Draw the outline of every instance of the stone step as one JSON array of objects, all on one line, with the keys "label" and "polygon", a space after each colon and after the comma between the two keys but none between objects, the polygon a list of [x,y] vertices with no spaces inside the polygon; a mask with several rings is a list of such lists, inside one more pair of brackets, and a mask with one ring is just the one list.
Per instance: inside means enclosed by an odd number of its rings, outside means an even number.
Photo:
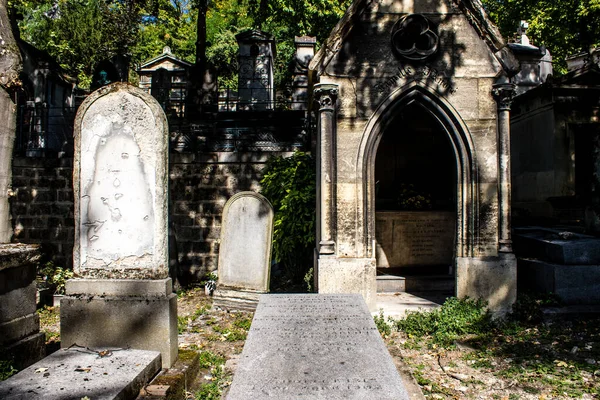
[{"label": "stone step", "polygon": [[415,292],[428,292],[432,291],[439,292],[454,292],[455,284],[454,276],[444,275],[424,276],[420,275],[414,276],[405,276],[383,275],[377,277],[377,293]]}]

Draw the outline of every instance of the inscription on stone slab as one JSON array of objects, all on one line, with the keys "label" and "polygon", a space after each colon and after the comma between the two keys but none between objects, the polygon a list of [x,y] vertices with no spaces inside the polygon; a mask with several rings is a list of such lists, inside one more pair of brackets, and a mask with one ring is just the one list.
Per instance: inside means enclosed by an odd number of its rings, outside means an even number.
[{"label": "inscription on stone slab", "polygon": [[250,399],[359,399],[397,400],[408,399],[403,383],[382,340],[364,301],[360,295],[262,295],[227,398],[231,400]]},{"label": "inscription on stone slab", "polygon": [[218,273],[219,285],[231,288],[262,292],[267,292],[269,288],[272,237],[273,231],[273,208],[266,198],[254,192],[242,192],[233,196],[226,204],[224,210],[219,252]]},{"label": "inscription on stone slab", "polygon": [[377,267],[382,268],[419,265],[429,265],[452,264],[455,242],[456,218],[455,213],[449,212],[377,212],[376,217],[377,259]]},{"label": "inscription on stone slab", "polygon": [[[76,149],[75,166],[76,174],[75,187],[76,217],[78,232],[76,239],[75,266],[80,274],[92,277],[141,278],[167,277],[147,271],[154,269],[167,270],[166,234],[167,230],[167,127],[165,118],[159,104],[150,96],[138,89],[124,84],[115,84],[102,89],[88,98],[78,113],[76,124]],[[146,270],[141,273],[130,270]]]}]

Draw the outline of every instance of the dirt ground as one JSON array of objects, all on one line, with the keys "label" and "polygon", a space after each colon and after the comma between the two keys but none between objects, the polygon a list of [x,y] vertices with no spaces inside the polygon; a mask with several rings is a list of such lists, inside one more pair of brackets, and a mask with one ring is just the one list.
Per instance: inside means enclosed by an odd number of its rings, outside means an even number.
[{"label": "dirt ground", "polygon": [[[436,347],[414,338],[410,338],[402,332],[392,331],[384,340],[400,372],[410,371],[412,378],[412,387],[416,389],[418,397],[432,399],[490,399],[507,400],[528,399],[537,400],[578,398],[585,399],[598,399],[600,391],[600,360],[585,357],[599,357],[600,337],[597,333],[583,339],[584,343],[571,349],[568,355],[573,357],[578,350],[591,368],[580,368],[578,364],[562,357],[559,350],[549,356],[557,358],[554,362],[556,369],[545,370],[544,364],[540,363],[538,369],[528,372],[527,365],[514,362],[520,354],[505,354],[499,357],[490,352],[486,353],[471,347],[467,341],[459,342],[452,351]],[[217,356],[225,363],[224,372],[215,377],[214,369],[206,367],[201,370],[198,380],[188,387],[188,399],[212,399],[227,389],[231,381],[231,373],[241,352],[252,317],[252,313],[229,313],[213,309],[211,298],[206,296],[202,290],[198,289],[180,294],[178,301],[179,337],[179,348]],[[58,341],[58,320],[53,309],[41,315],[42,327],[51,341]],[[214,383],[213,391],[198,392],[198,388]],[[560,382],[551,381],[558,376],[563,378]],[[534,340],[531,346],[542,345]],[[558,374],[557,369],[568,372]],[[555,346],[554,341],[547,346]]]}]

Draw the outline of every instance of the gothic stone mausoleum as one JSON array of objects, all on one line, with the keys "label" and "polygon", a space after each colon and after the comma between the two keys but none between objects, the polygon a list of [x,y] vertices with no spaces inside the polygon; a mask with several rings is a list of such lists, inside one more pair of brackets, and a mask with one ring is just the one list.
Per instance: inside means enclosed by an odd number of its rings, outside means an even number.
[{"label": "gothic stone mausoleum", "polygon": [[374,308],[378,276],[400,274],[407,270],[435,271],[442,267],[455,278],[455,293],[458,297],[486,298],[492,311],[506,313],[516,298],[516,260],[512,252],[510,230],[510,103],[515,90],[511,80],[520,66],[477,0],[356,0],[310,64],[318,117],[318,229],[315,282],[320,293],[354,292],[363,294],[370,307]]}]

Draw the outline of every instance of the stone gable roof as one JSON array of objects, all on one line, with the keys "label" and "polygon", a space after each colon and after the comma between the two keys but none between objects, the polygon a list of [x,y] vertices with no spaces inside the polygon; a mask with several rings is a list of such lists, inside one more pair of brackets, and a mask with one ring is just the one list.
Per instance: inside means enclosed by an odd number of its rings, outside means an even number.
[{"label": "stone gable roof", "polygon": [[[486,43],[505,71],[509,76],[513,76],[519,72],[520,66],[497,27],[489,18],[482,5],[480,0],[447,0],[452,2],[464,15],[482,40]],[[347,10],[345,14],[332,31],[329,37],[310,63],[309,69],[315,71],[317,75],[321,75],[329,63],[340,50],[343,44],[358,20],[367,8],[378,0],[355,0]]]},{"label": "stone gable roof", "polygon": [[182,69],[186,69],[192,66],[191,64],[185,61],[174,56],[171,52],[170,48],[165,47],[162,54],[152,59],[145,62],[139,67],[138,72],[145,70],[150,70],[154,69],[157,65],[162,63],[166,60],[171,62],[176,65],[177,65]]}]

